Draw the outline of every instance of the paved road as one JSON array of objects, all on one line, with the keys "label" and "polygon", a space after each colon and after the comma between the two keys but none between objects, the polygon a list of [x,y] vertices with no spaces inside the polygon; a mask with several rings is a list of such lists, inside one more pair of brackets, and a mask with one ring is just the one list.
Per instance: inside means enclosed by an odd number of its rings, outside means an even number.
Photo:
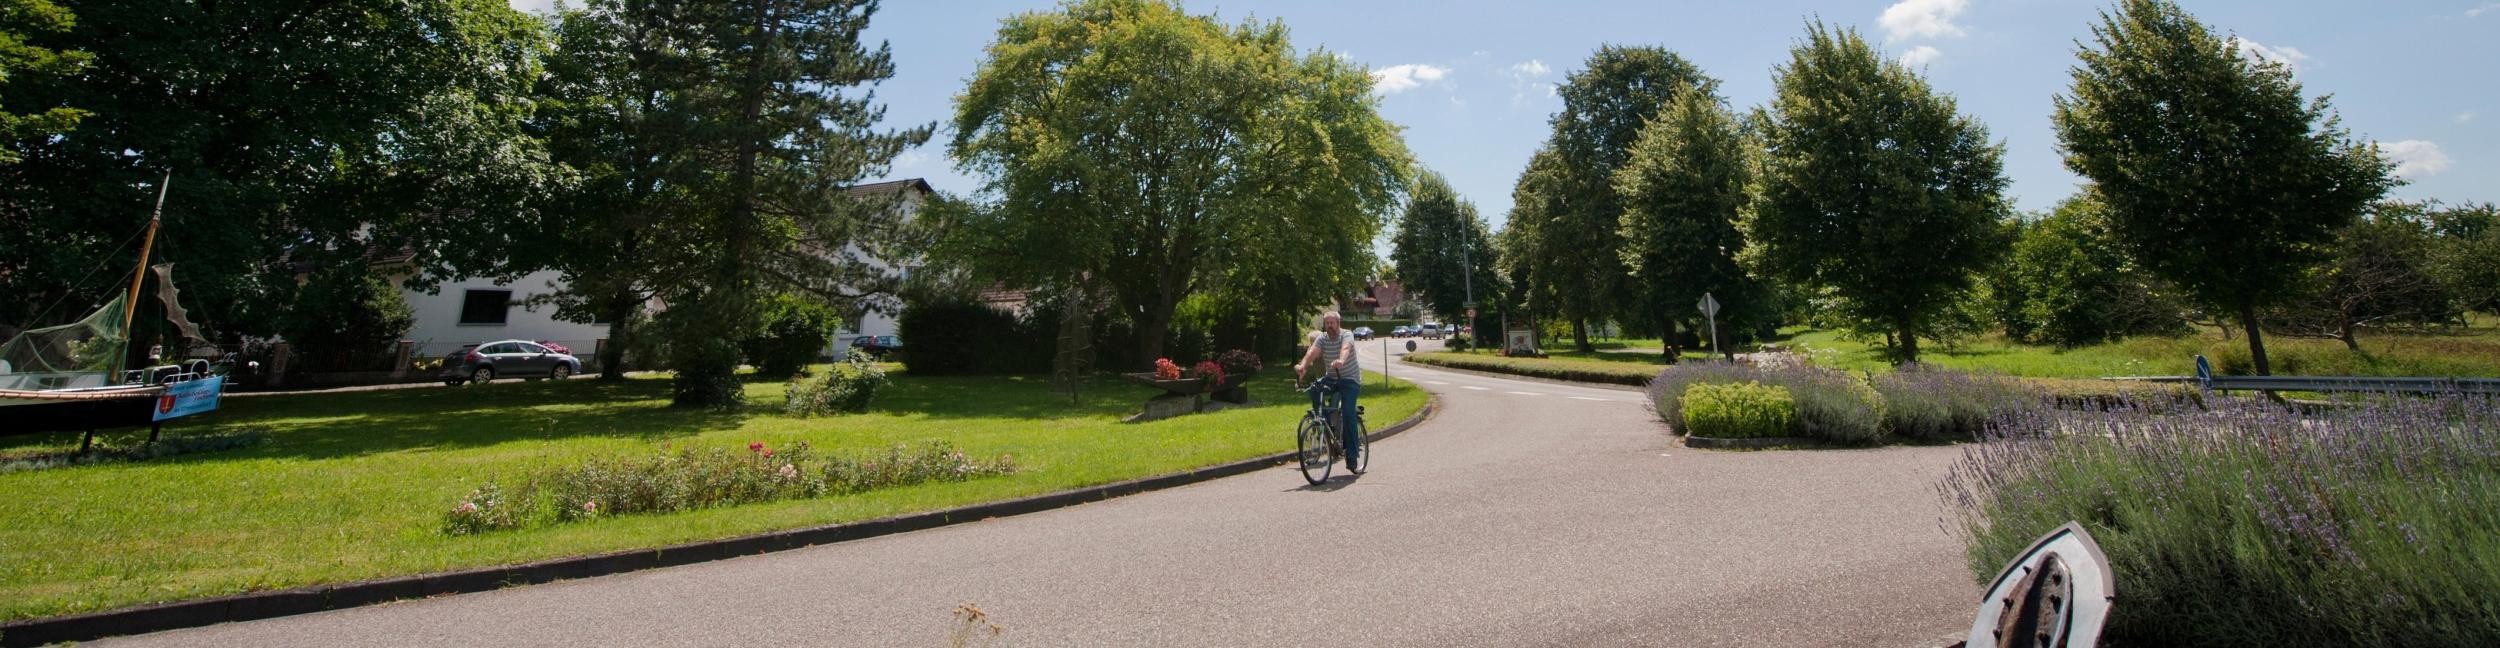
[{"label": "paved road", "polygon": [[1950,448],[1715,453],[1672,446],[1636,392],[1502,379],[1398,364],[1391,370],[1443,395],[1441,413],[1413,431],[1382,443],[1371,474],[1308,489],[1289,467],[1055,511],[815,548],[616,576],[127,638],[108,645],[364,646],[589,645],[713,646],[754,644],[944,646],[956,604],[976,602],[1017,646],[1391,645],[1936,646],[1965,626],[1976,595],[1929,489],[1958,451]]}]

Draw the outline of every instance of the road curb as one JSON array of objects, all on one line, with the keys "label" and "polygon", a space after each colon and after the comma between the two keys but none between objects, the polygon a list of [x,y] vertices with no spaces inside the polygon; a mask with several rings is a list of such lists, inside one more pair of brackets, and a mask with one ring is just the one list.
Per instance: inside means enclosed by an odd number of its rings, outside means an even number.
[{"label": "road curb", "polygon": [[1797,437],[1720,438],[1716,437],[1683,436],[1685,447],[1700,449],[1754,449],[1797,446],[1810,447],[1820,447],[1826,444],[1817,439]]},{"label": "road curb", "polygon": [[[234,595],[0,624],[0,647],[40,646],[349,608],[401,600],[483,591],[683,565],[844,542],[981,520],[1039,512],[1249,473],[1284,463],[1297,453],[1287,452],[1181,472],[1021,498],[913,514],[646,549],[547,560],[523,564]],[[1366,436],[1366,441],[1389,438],[1427,421],[1437,410],[1438,396],[1426,391],[1427,401],[1413,416]]]}]

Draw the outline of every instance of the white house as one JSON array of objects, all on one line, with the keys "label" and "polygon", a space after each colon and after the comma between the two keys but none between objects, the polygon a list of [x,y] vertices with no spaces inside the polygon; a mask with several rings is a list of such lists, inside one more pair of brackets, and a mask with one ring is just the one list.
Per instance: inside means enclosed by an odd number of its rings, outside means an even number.
[{"label": "white house", "polygon": [[[414,322],[405,338],[414,342],[415,357],[438,357],[470,344],[503,339],[522,339],[557,343],[588,359],[608,337],[608,324],[572,322],[556,319],[554,305],[530,306],[532,298],[561,291],[565,283],[556,270],[533,272],[505,284],[481,277],[445,281],[432,293],[403,288],[402,296],[414,314]],[[915,178],[857,185],[846,190],[854,196],[878,196],[899,193],[897,221],[908,221],[934,190],[925,180]],[[861,316],[847,316],[835,348],[845,348],[853,338],[865,335],[896,335],[897,325],[894,313],[869,312]],[[881,269],[893,269],[886,261],[870,260]],[[907,261],[901,271],[912,269]]]}]

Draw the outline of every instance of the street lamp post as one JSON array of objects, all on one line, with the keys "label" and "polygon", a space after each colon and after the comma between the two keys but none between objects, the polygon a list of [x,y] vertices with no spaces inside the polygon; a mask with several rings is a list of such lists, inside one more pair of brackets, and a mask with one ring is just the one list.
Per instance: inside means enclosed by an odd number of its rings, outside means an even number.
[{"label": "street lamp post", "polygon": [[[1469,254],[1470,241],[1467,230],[1472,223],[1461,222],[1461,232],[1462,274],[1466,298],[1464,306],[1467,315],[1464,324],[1468,333],[1472,335],[1476,303],[1472,295],[1472,267]],[[1480,341],[1480,335],[1470,341],[1471,351],[1476,342]]]}]

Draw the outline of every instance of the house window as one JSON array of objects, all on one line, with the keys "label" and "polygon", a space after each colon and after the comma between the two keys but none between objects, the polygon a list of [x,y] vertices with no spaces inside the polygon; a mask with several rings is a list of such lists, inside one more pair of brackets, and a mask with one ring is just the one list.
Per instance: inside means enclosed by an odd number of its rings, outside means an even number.
[{"label": "house window", "polygon": [[463,325],[502,325],[507,322],[512,292],[508,290],[468,290],[465,294],[459,323]]}]

